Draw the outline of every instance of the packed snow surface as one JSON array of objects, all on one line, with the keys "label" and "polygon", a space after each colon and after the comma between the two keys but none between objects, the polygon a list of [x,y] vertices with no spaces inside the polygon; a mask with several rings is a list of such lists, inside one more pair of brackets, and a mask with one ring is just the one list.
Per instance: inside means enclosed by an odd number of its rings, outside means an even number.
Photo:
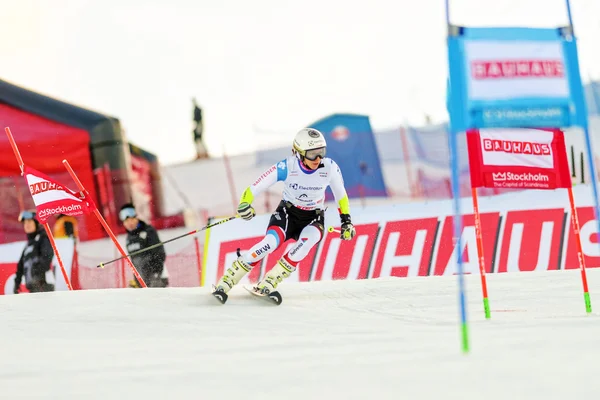
[{"label": "packed snow surface", "polygon": [[[466,355],[461,351],[456,277],[396,278],[366,280],[282,284],[283,304],[275,307],[236,286],[225,306],[217,302],[206,288],[120,289],[0,296],[0,314],[2,398],[85,399],[501,399],[557,399],[596,398],[600,390],[597,367],[600,356],[600,321],[598,311],[586,316],[579,270],[566,271],[495,274],[488,275],[492,320],[484,319],[479,276],[466,276],[471,351]],[[592,306],[600,311],[600,270],[588,269]]]}]

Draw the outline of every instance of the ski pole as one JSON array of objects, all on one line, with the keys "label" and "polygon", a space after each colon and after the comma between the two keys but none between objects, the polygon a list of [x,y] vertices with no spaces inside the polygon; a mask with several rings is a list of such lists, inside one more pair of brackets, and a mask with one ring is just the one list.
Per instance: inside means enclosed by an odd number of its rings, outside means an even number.
[{"label": "ski pole", "polygon": [[331,225],[328,229],[329,234],[330,233],[334,232],[341,233],[341,230],[337,229],[332,226]]},{"label": "ski pole", "polygon": [[97,265],[97,268],[103,268],[107,265],[114,262],[118,261],[124,258],[134,256],[157,247],[165,244],[199,232],[213,227],[227,222],[232,220],[238,218],[238,214],[227,218],[223,220],[210,224],[198,229],[189,232],[173,238],[166,241],[162,242],[156,244],[132,253],[126,255],[126,257],[120,257]]}]

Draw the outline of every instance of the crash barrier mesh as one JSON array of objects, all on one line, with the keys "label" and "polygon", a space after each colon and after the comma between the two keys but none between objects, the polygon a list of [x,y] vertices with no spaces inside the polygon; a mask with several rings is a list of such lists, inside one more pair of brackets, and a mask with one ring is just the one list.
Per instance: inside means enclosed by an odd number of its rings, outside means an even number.
[{"label": "crash barrier mesh", "polygon": [[[74,286],[84,290],[89,289],[122,288],[127,287],[129,281],[133,279],[133,274],[128,263],[122,260],[107,265],[103,268],[96,268],[102,262],[106,262],[107,258],[100,258],[96,255],[92,256],[78,253],[73,268],[72,278]],[[201,246],[194,240],[184,248],[176,252],[168,254],[165,263],[170,287],[194,287],[200,285],[202,250]]]}]

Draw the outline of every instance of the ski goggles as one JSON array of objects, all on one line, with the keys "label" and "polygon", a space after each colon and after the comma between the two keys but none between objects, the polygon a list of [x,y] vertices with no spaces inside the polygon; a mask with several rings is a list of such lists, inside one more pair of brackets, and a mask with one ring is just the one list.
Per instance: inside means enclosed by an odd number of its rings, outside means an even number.
[{"label": "ski goggles", "polygon": [[32,211],[22,211],[19,216],[18,219],[19,222],[23,222],[25,220],[31,219],[35,219],[36,214]]},{"label": "ski goggles", "polygon": [[137,214],[134,208],[123,208],[119,213],[119,218],[121,222],[125,222],[124,221],[129,218],[134,218],[138,215]]},{"label": "ski goggles", "polygon": [[306,150],[302,156],[307,159],[311,161],[315,161],[319,156],[322,160],[325,157],[326,153],[326,147],[322,147],[320,148]]}]

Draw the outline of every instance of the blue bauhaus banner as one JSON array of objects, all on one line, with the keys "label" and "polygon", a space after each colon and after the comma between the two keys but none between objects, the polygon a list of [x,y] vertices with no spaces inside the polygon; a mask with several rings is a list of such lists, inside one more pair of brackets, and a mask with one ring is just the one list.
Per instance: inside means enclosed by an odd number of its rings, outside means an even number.
[{"label": "blue bauhaus banner", "polygon": [[[308,125],[322,132],[327,142],[327,156],[333,159],[339,166],[342,172],[347,192],[350,198],[357,198],[365,196],[376,197],[387,196],[387,192],[383,177],[378,153],[371,125],[368,116],[353,114],[334,114]],[[332,196],[329,189],[326,194],[329,200]]]},{"label": "blue bauhaus banner", "polygon": [[451,26],[448,38],[449,75],[448,108],[451,118],[451,131],[463,132],[469,129],[501,127],[550,127],[587,126],[587,114],[579,70],[576,43],[570,28],[472,28]]}]

